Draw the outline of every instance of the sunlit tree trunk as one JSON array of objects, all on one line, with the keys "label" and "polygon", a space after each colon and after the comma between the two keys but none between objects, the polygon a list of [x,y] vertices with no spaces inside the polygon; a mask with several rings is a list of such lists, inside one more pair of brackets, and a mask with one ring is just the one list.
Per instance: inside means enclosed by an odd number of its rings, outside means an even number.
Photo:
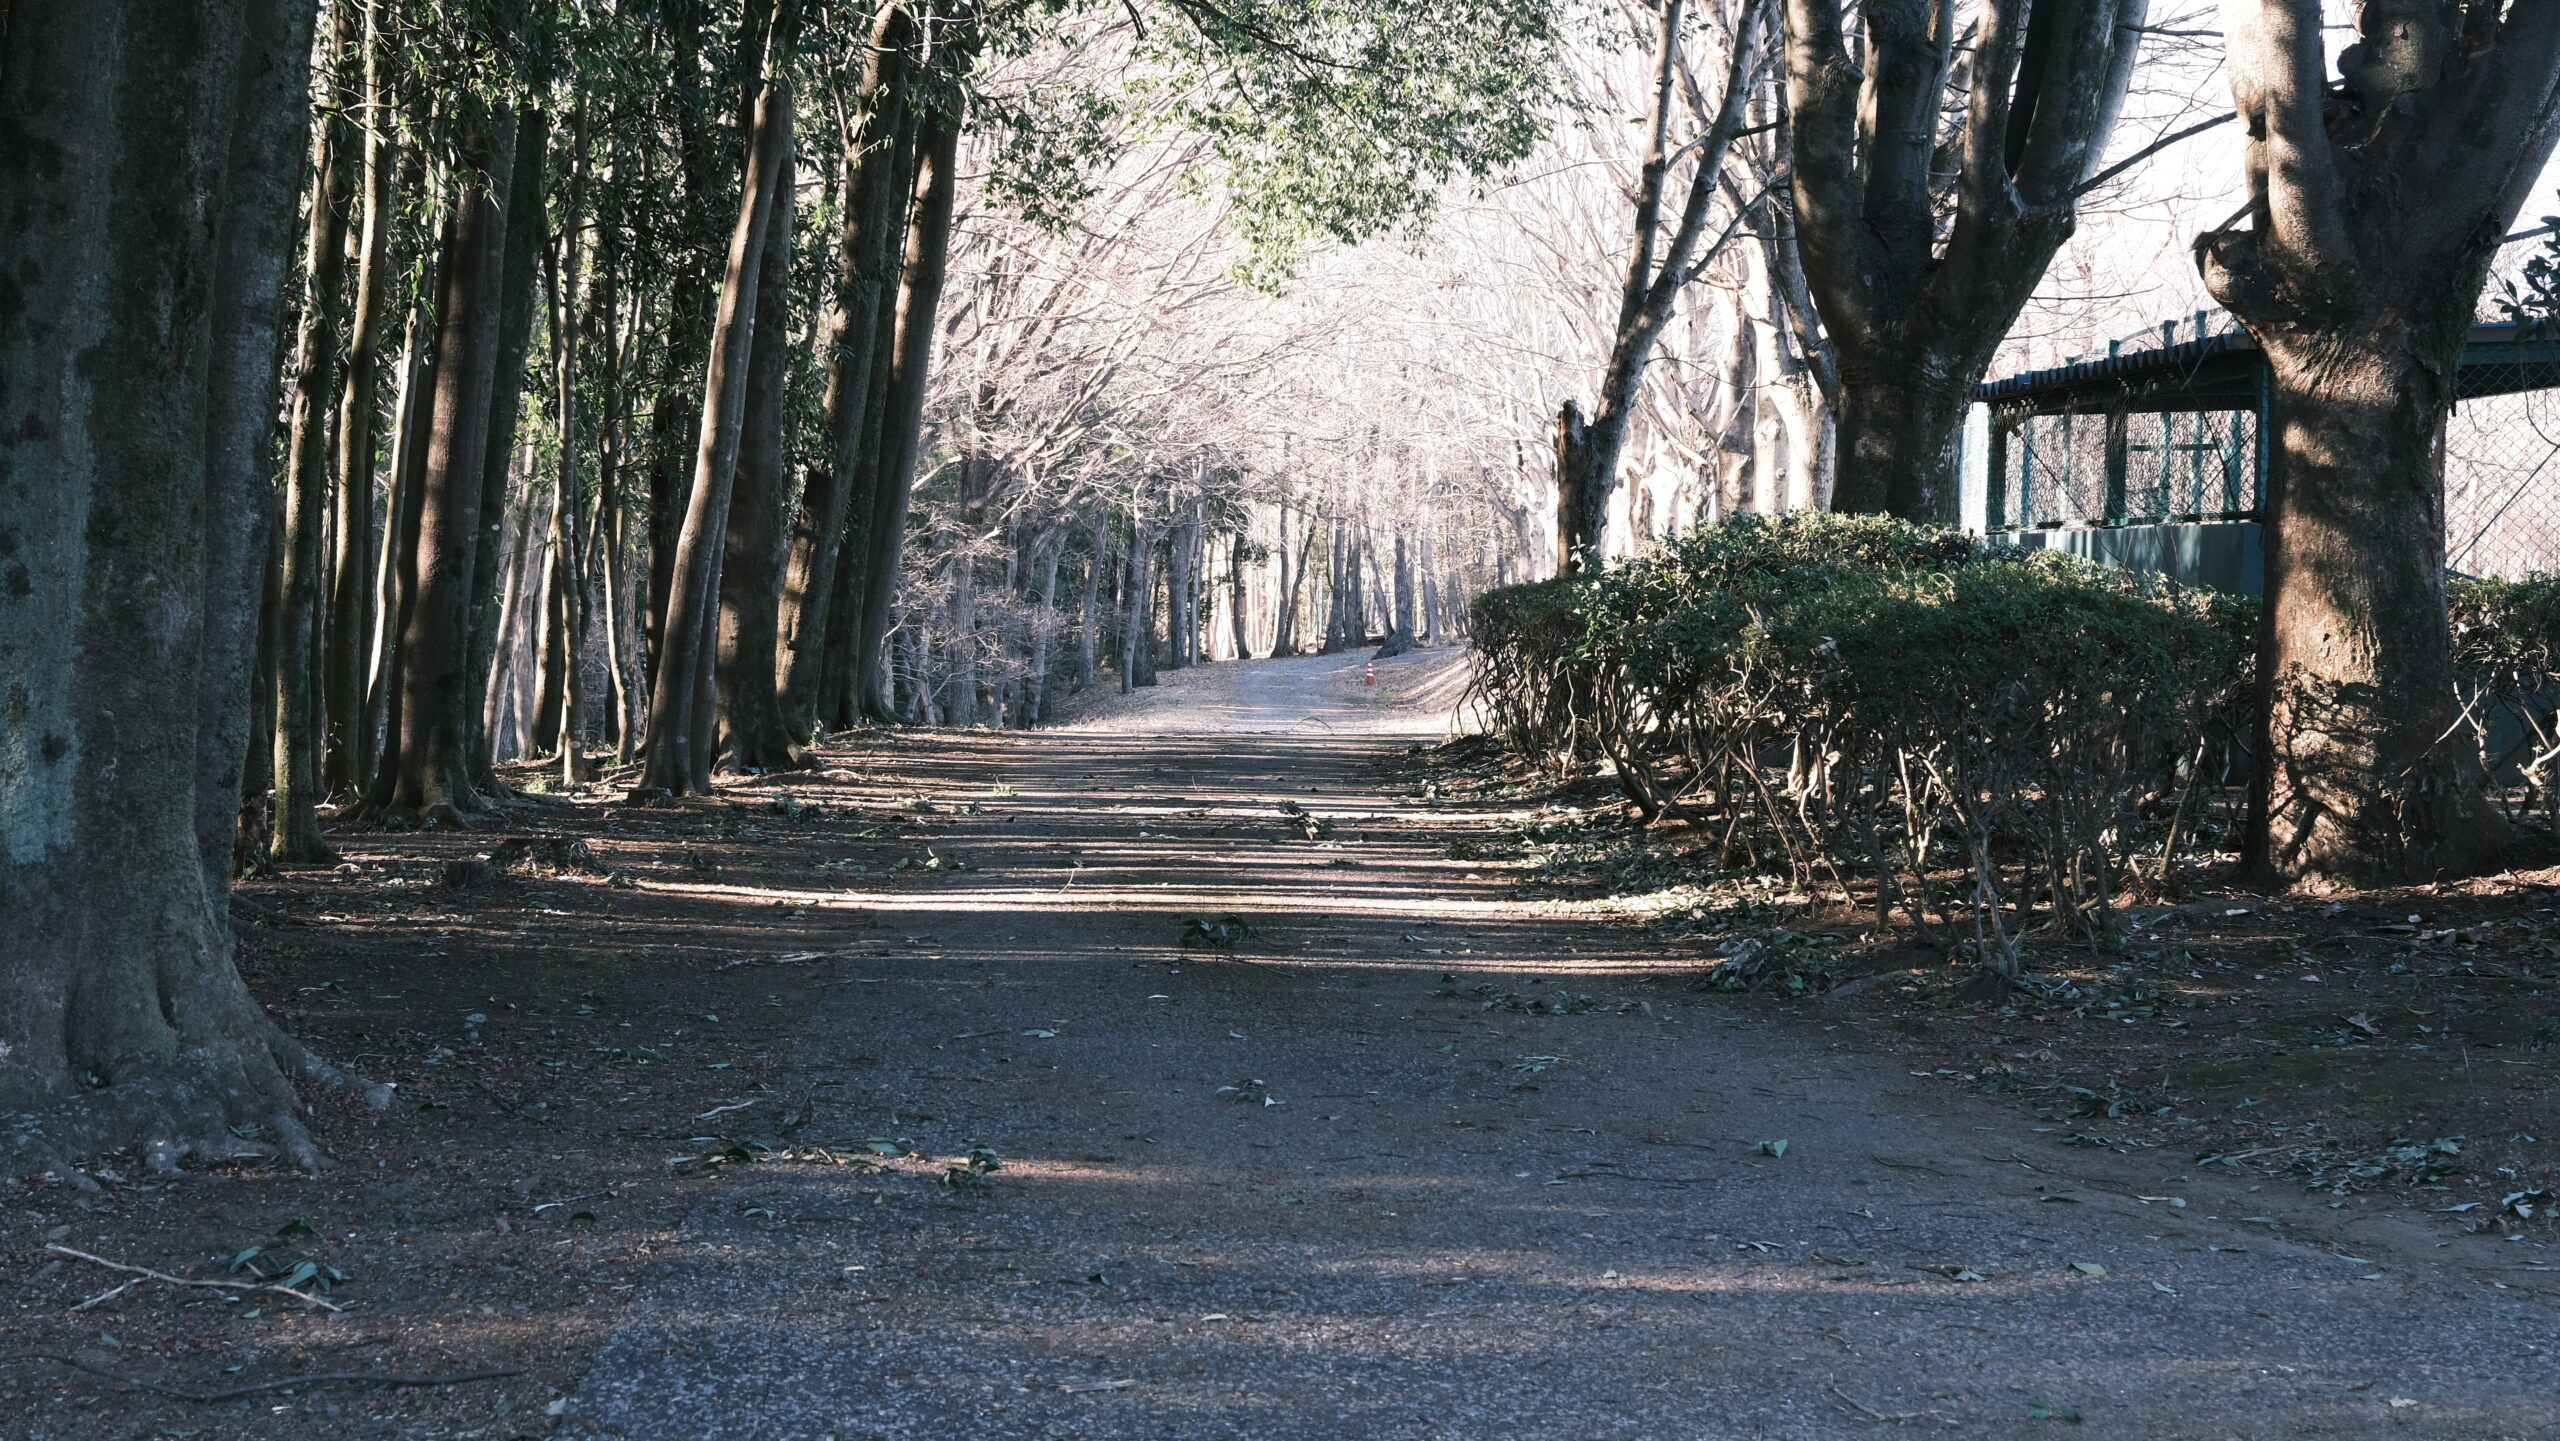
[{"label": "sunlit tree trunk", "polygon": [[865,713],[878,719],[891,719],[883,644],[891,617],[904,547],[937,315],[948,266],[962,116],[955,111],[924,116],[919,127],[913,216],[907,233],[883,421],[883,436],[866,537],[865,584],[856,657],[856,682]]},{"label": "sunlit tree trunk", "polygon": [[765,223],[737,470],[724,537],[717,634],[720,746],[731,769],[744,773],[803,768],[810,762],[785,724],[777,681],[777,613],[782,601],[787,465],[784,402],[791,357],[789,269],[794,218],[792,117],[786,105],[775,113],[780,154]]},{"label": "sunlit tree trunk", "polygon": [[2459,17],[2447,5],[2378,0],[2359,12],[2360,40],[2339,58],[2345,84],[2329,85],[2318,0],[2236,0],[2229,8],[2229,70],[2248,140],[2249,224],[2203,235],[2196,248],[2208,287],[2256,336],[2271,369],[2265,623],[2258,668],[2264,726],[2245,859],[2279,881],[2365,885],[2428,881],[2494,866],[2509,835],[2459,729],[2444,592],[2443,436],[2454,377],[2492,255],[2551,154],[2560,120],[2560,6],[2475,4]]},{"label": "sunlit tree trunk", "polygon": [[788,143],[788,89],[777,81],[762,86],[737,219],[732,231],[706,370],[695,469],[675,552],[643,747],[643,787],[680,795],[708,789],[711,757],[701,745],[713,714],[710,697],[720,566],[741,438],[759,282],[774,187],[782,183]]},{"label": "sunlit tree trunk", "polygon": [[[1735,17],[1724,93],[1706,131],[1693,146],[1675,148],[1670,142],[1670,115],[1678,85],[1684,0],[1658,0],[1648,151],[1639,174],[1631,248],[1609,353],[1596,403],[1587,416],[1577,402],[1565,402],[1554,426],[1558,553],[1564,569],[1598,569],[1621,455],[1646,369],[1682,294],[1701,270],[1698,248],[1713,208],[1727,154],[1742,127],[1775,0],[1744,0]],[[1666,182],[1681,162],[1692,167],[1688,189],[1667,235],[1663,233]]]},{"label": "sunlit tree trunk", "polygon": [[468,619],[461,751],[475,793],[504,792],[492,771],[487,696],[497,679],[502,632],[500,587],[518,557],[499,545],[519,449],[518,426],[537,290],[539,262],[548,227],[545,205],[549,134],[548,112],[529,105],[518,109],[512,125],[494,303],[497,315],[481,476],[480,537],[473,564]]},{"label": "sunlit tree trunk", "polygon": [[381,116],[384,103],[382,9],[390,0],[364,0],[360,250],[343,388],[338,407],[332,583],[324,667],[326,724],[322,789],[334,795],[355,791],[370,774],[367,694],[373,635],[374,511],[383,319],[391,283],[389,245],[395,150]]},{"label": "sunlit tree trunk", "polygon": [[405,533],[395,722],[370,799],[382,815],[396,822],[462,824],[463,814],[484,808],[472,781],[475,762],[465,749],[472,726],[462,714],[472,692],[467,672],[474,577],[480,553],[490,399],[497,357],[498,297],[504,226],[491,190],[505,184],[512,155],[512,115],[493,122],[491,140],[457,177],[452,212],[444,227],[430,408],[424,416],[424,458],[414,501],[414,527]]},{"label": "sunlit tree trunk", "polygon": [[833,292],[823,322],[825,459],[811,470],[799,509],[778,618],[783,722],[794,740],[815,730],[822,708],[821,688],[828,665],[851,663],[844,648],[829,649],[841,598],[859,598],[859,589],[838,584],[845,557],[865,544],[877,458],[870,442],[879,432],[874,375],[884,354],[882,315],[894,290],[897,242],[905,231],[908,190],[898,135],[905,126],[909,51],[916,42],[911,8],[897,2],[883,6],[875,24],[853,125],[841,161],[846,211],[836,250]]}]

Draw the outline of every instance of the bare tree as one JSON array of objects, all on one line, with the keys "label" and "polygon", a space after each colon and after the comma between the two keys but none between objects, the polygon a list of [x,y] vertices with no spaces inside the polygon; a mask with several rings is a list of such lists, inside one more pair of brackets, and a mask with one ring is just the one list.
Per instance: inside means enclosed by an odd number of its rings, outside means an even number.
[{"label": "bare tree", "polygon": [[[1729,30],[1727,75],[1718,106],[1697,137],[1676,149],[1671,142],[1672,109],[1681,93],[1684,0],[1658,0],[1647,148],[1635,193],[1634,233],[1620,294],[1617,321],[1599,396],[1588,421],[1571,399],[1559,411],[1555,437],[1559,554],[1567,568],[1596,567],[1603,546],[1605,520],[1630,419],[1653,351],[1681,296],[1723,245],[1719,242],[1703,261],[1696,253],[1715,208],[1727,153],[1741,128],[1748,101],[1762,64],[1762,39],[1774,0],[1742,0]],[[1686,194],[1668,236],[1663,231],[1664,190],[1678,165],[1690,167]]]},{"label": "bare tree", "polygon": [[1812,299],[1839,357],[1839,454],[1833,507],[1951,523],[1959,518],[1957,446],[1972,391],[2075,220],[2075,203],[2096,174],[2141,45],[2147,0],[1867,0],[1851,25],[1847,0],[1786,0],[1786,56],[1793,210]]}]

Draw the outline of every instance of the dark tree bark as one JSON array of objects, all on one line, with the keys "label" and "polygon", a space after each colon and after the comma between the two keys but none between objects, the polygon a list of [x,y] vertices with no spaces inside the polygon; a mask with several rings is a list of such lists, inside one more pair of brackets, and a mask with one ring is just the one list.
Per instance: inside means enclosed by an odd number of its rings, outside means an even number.
[{"label": "dark tree bark", "polygon": [[988,483],[988,464],[982,457],[968,456],[958,464],[958,490],[955,501],[958,523],[951,530],[951,543],[946,563],[949,580],[949,660],[944,678],[942,711],[949,725],[974,728],[979,722],[979,678],[975,539],[983,522]]},{"label": "dark tree bark", "polygon": [[503,791],[490,768],[492,755],[486,720],[501,638],[500,583],[513,560],[498,543],[507,515],[509,483],[518,449],[518,427],[541,255],[547,230],[545,173],[549,146],[549,123],[546,111],[528,105],[519,109],[511,129],[496,302],[498,316],[483,459],[479,542],[473,560],[463,707],[466,728],[461,748],[476,792]]},{"label": "dark tree bark", "polygon": [[[337,385],[336,366],[342,320],[351,130],[344,117],[344,94],[316,126],[312,144],[313,198],[309,207],[305,289],[290,397],[272,656],[272,814],[266,859],[278,863],[320,863],[336,859],[320,832],[315,806],[321,798],[321,615],[326,579],[323,542],[329,495],[328,419]],[[340,68],[354,56],[359,40],[352,6],[342,3],[335,8],[329,47]]]},{"label": "dark tree bark", "polygon": [[2230,74],[2249,143],[2250,225],[2203,235],[2196,249],[2209,288],[2258,338],[2271,370],[2265,624],[2259,662],[2264,728],[2245,859],[2272,878],[2299,883],[2389,884],[2472,874],[2496,864],[2508,830],[2483,793],[2476,755],[2460,742],[2443,584],[2445,549],[2441,448],[2455,372],[2492,255],[2552,152],[2560,121],[2560,5],[2476,3],[2460,18],[2446,4],[2377,0],[2361,9],[2359,42],[2340,56],[2343,84],[2327,84],[2317,0],[2259,0],[2231,7]]},{"label": "dark tree bark", "polygon": [[1169,531],[1166,544],[1167,634],[1165,668],[1179,670],[1194,664],[1198,632],[1196,606],[1197,502],[1187,502],[1183,516]]},{"label": "dark tree bark", "polygon": [[330,597],[324,704],[326,723],[323,786],[331,795],[353,792],[370,775],[368,685],[374,623],[373,499],[380,401],[382,325],[390,282],[389,243],[395,150],[380,116],[385,97],[381,9],[389,0],[364,0],[362,219],[351,331],[338,418],[332,593]]},{"label": "dark tree bark", "polygon": [[2148,0],[1995,0],[1976,11],[1964,64],[1965,105],[1960,127],[1944,133],[1961,25],[1954,0],[1896,0],[1862,7],[1864,54],[1852,55],[1840,0],[1786,0],[1792,194],[1799,244],[1815,307],[1836,350],[1840,385],[1835,508],[1952,524],[1959,520],[1958,442],[1972,390],[2075,221],[2075,205],[2102,159],[2141,41]]},{"label": "dark tree bark", "polygon": [[1024,727],[1037,726],[1046,716],[1052,689],[1051,674],[1059,618],[1057,608],[1057,581],[1066,541],[1066,530],[1062,524],[1049,528],[1034,546],[1034,565],[1038,580],[1038,609],[1032,635],[1020,725]]},{"label": "dark tree bark", "polygon": [[779,613],[783,721],[791,737],[808,737],[817,726],[843,552],[862,543],[863,529],[848,520],[868,520],[874,460],[869,442],[877,433],[873,378],[881,352],[882,316],[894,279],[897,240],[905,233],[908,188],[897,138],[905,122],[908,56],[916,40],[912,10],[904,4],[888,4],[876,19],[858,101],[858,118],[848,132],[841,164],[846,207],[820,345],[827,369],[823,403],[828,459],[809,474],[797,519]]},{"label": "dark tree bark", "polygon": [[545,586],[547,616],[546,644],[556,652],[559,704],[556,728],[537,727],[537,738],[553,739],[564,786],[574,786],[587,779],[582,749],[588,730],[585,654],[590,631],[589,547],[581,479],[577,396],[584,214],[588,161],[588,120],[582,107],[573,119],[571,177],[561,228],[549,263],[556,470],[548,535]]},{"label": "dark tree bark", "polygon": [[905,540],[937,316],[946,274],[956,192],[957,152],[964,116],[954,110],[921,114],[915,169],[913,217],[908,229],[884,411],[882,443],[866,539],[865,584],[856,662],[856,680],[865,714],[877,719],[893,719],[886,688],[884,639],[890,619]]},{"label": "dark tree bark", "polygon": [[1111,534],[1109,505],[1097,503],[1089,533],[1079,606],[1075,689],[1079,691],[1091,688],[1097,677],[1097,637],[1100,581],[1108,564]]},{"label": "dark tree bark", "polygon": [[680,233],[687,240],[666,278],[670,300],[661,374],[651,414],[648,483],[648,582],[644,620],[648,688],[654,695],[656,671],[665,651],[663,635],[691,476],[699,449],[699,379],[707,362],[719,286],[709,267],[723,240],[723,170],[731,165],[722,152],[722,127],[713,122],[712,99],[702,73],[702,20],[706,7],[683,5],[672,9],[667,27],[679,92],[675,109],[678,157],[683,179],[678,212]]},{"label": "dark tree bark", "polygon": [[720,579],[717,651],[720,747],[731,770],[744,773],[805,768],[811,761],[784,722],[777,681],[777,610],[781,603],[787,468],[784,404],[790,358],[790,260],[794,217],[792,116],[786,104],[775,113],[780,153],[765,221],[737,468],[726,525]]},{"label": "dark tree bark", "polygon": [[390,455],[390,480],[375,589],[375,654],[369,671],[365,742],[368,806],[376,784],[389,772],[387,762],[396,743],[399,708],[398,655],[401,633],[414,600],[414,544],[422,502],[422,484],[435,385],[432,310],[426,299],[442,288],[432,260],[420,286],[420,298],[406,322]]},{"label": "dark tree bark", "polygon": [[271,1149],[317,1166],[294,1081],[343,1081],[265,1016],[238,977],[225,910],[246,725],[264,444],[277,408],[278,327],[307,112],[312,7],[283,0],[14,0],[0,43],[0,109],[12,136],[0,156],[0,476],[0,756],[0,906],[12,939],[0,958],[1,1146],[13,1172],[48,1165],[75,1177],[74,1158],[135,1144],[153,1169]]},{"label": "dark tree bark", "polygon": [[[1675,149],[1670,140],[1670,118],[1679,76],[1684,0],[1655,0],[1659,7],[1646,155],[1638,180],[1632,246],[1610,352],[1596,405],[1586,418],[1577,402],[1566,401],[1555,430],[1559,555],[1565,569],[1599,569],[1607,514],[1628,429],[1654,349],[1688,286],[1725,244],[1721,240],[1702,257],[1697,252],[1713,209],[1727,153],[1744,123],[1747,104],[1761,69],[1768,16],[1776,0],[1745,0],[1737,13],[1726,80],[1718,110],[1695,145]],[[1684,161],[1693,167],[1686,196],[1668,236],[1663,235],[1664,191],[1675,166]]]},{"label": "dark tree bark", "polygon": [[742,430],[758,288],[773,188],[783,182],[782,159],[788,145],[788,90],[777,82],[763,88],[713,326],[694,472],[672,570],[658,666],[653,680],[643,752],[643,787],[681,795],[708,789],[711,756],[702,744],[715,708],[710,697],[720,567]]},{"label": "dark tree bark", "polygon": [[456,824],[485,805],[472,783],[476,763],[464,748],[472,727],[462,713],[471,692],[467,671],[474,571],[478,563],[489,415],[496,360],[503,222],[490,190],[506,183],[512,116],[498,120],[480,164],[466,164],[457,178],[454,209],[444,228],[430,408],[422,415],[424,456],[414,501],[414,526],[406,531],[394,726],[369,800],[381,816],[398,824]]}]

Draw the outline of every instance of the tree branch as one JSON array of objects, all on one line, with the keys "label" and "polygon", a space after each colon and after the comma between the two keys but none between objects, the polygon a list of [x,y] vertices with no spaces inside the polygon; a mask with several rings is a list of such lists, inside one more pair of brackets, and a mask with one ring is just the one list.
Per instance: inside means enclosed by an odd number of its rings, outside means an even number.
[{"label": "tree branch", "polygon": [[2228,112],[2168,134],[2086,180],[2069,193],[2069,199],[2073,201],[2099,188],[2138,165],[2180,142],[2237,120],[2238,113]]}]

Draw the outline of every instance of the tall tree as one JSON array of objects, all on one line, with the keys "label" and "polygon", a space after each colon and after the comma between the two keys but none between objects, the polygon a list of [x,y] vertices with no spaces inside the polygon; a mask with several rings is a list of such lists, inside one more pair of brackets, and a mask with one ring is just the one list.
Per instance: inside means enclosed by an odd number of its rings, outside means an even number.
[{"label": "tall tree", "polygon": [[462,750],[475,791],[504,793],[492,770],[487,702],[500,640],[500,585],[514,560],[502,544],[509,488],[519,448],[518,427],[535,304],[538,269],[547,229],[545,174],[549,148],[549,112],[530,103],[517,106],[504,196],[495,301],[496,323],[481,474],[480,525],[471,572],[464,678]]},{"label": "tall tree", "polygon": [[867,537],[854,679],[865,715],[893,719],[885,646],[902,559],[938,312],[947,269],[957,185],[956,169],[963,116],[954,107],[920,115],[912,216],[907,232],[875,481]]},{"label": "tall tree", "polygon": [[2455,373],[2493,253],[2551,154],[2560,125],[2560,6],[2523,0],[2371,0],[2358,11],[2358,40],[2340,56],[2341,84],[2328,83],[2319,0],[2233,0],[2226,6],[2229,72],[2248,139],[2248,224],[2204,234],[2196,250],[2208,287],[2259,341],[2271,371],[2265,622],[2259,662],[2263,727],[2246,858],[2279,880],[2380,884],[2471,873],[2494,863],[2507,829],[2482,794],[2476,757],[2459,743],[2444,589],[2445,535],[2441,450]]},{"label": "tall tree", "polygon": [[652,684],[644,749],[642,787],[680,795],[708,789],[711,757],[704,742],[712,717],[705,693],[710,687],[721,556],[742,431],[759,280],[774,187],[785,182],[782,160],[788,148],[789,88],[774,78],[761,89],[711,335],[693,477],[672,562],[659,658]]},{"label": "tall tree", "polygon": [[368,804],[384,817],[404,824],[463,824],[465,814],[486,808],[473,780],[482,762],[468,751],[475,730],[463,713],[473,690],[467,672],[475,574],[479,563],[491,398],[497,366],[505,221],[495,197],[509,185],[515,117],[507,112],[479,127],[456,166],[454,201],[441,238],[432,385],[421,398],[421,467],[406,505],[393,733],[386,741]]},{"label": "tall tree", "polygon": [[317,1165],[294,1082],[342,1080],[258,1008],[236,970],[226,908],[259,567],[255,496],[277,401],[277,339],[308,106],[312,6],[292,0],[14,0],[0,42],[0,254],[0,596],[0,905],[12,938],[0,955],[0,1109],[11,1117],[0,1144],[15,1168],[62,1165],[83,1152],[134,1144],[152,1169],[276,1148]]},{"label": "tall tree", "polygon": [[362,0],[364,15],[360,121],[362,214],[352,319],[338,419],[333,559],[323,707],[327,725],[323,786],[330,794],[358,790],[365,779],[370,718],[366,702],[373,618],[370,602],[375,561],[373,498],[380,400],[382,328],[389,289],[392,183],[397,163],[384,74],[384,11],[392,0]]},{"label": "tall tree", "polygon": [[853,125],[848,129],[840,163],[845,209],[819,347],[825,370],[823,460],[809,472],[795,526],[779,615],[783,722],[795,739],[816,729],[844,552],[862,543],[864,529],[848,520],[867,521],[877,460],[867,442],[878,433],[874,378],[881,358],[882,313],[893,290],[897,240],[905,232],[908,177],[897,140],[906,118],[909,66],[917,38],[913,8],[905,3],[883,4],[871,35]]},{"label": "tall tree", "polygon": [[2148,0],[1867,0],[1851,28],[1846,0],[1785,0],[1791,177],[1798,240],[1813,303],[1836,350],[1839,379],[1837,476],[1832,506],[1952,524],[1959,519],[1958,443],[1973,389],[2075,222],[2077,201],[2094,181],[2143,39]]},{"label": "tall tree", "polygon": [[[1647,147],[1636,189],[1632,244],[1620,291],[1618,314],[1597,403],[1587,421],[1575,400],[1564,403],[1555,428],[1559,553],[1568,568],[1597,568],[1610,497],[1646,369],[1683,293],[1724,247],[1721,241],[1702,257],[1697,253],[1720,192],[1726,156],[1740,130],[1763,63],[1764,37],[1774,0],[1740,0],[1728,39],[1727,75],[1717,108],[1692,143],[1672,144],[1673,109],[1682,88],[1685,0],[1657,0]],[[1667,235],[1663,230],[1665,189],[1681,164],[1691,167],[1684,200]]]},{"label": "tall tree", "polygon": [[345,303],[342,292],[348,213],[352,131],[344,111],[349,94],[343,80],[356,58],[361,35],[352,3],[334,5],[328,46],[329,72],[339,84],[314,129],[304,299],[296,345],[286,447],[277,612],[274,618],[272,761],[274,805],[268,857],[279,862],[319,862],[335,859],[320,832],[316,811],[322,785],[321,611],[327,583],[323,545],[329,497],[329,419],[337,387],[338,348]]},{"label": "tall tree", "polygon": [[719,697],[719,746],[729,768],[744,773],[804,768],[810,760],[785,725],[777,682],[777,614],[783,590],[784,509],[788,485],[785,404],[791,358],[789,276],[794,215],[792,117],[786,104],[776,112],[777,181],[768,192],[737,466],[724,533],[715,642]]}]

